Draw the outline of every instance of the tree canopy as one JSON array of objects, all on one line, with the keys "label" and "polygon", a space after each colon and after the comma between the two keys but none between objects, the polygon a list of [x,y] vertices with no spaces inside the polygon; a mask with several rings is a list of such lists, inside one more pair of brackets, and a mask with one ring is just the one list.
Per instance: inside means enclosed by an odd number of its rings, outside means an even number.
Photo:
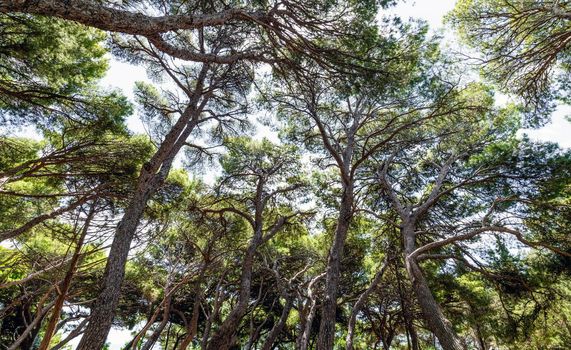
[{"label": "tree canopy", "polygon": [[[382,14],[399,1],[310,0],[244,1],[87,1],[0,1],[0,349],[107,349],[110,340],[122,342],[120,349],[210,350],[229,349],[413,349],[563,349],[571,345],[571,150],[522,136],[521,127],[547,121],[555,105],[569,101],[570,3],[563,1],[459,0],[447,19],[465,46],[459,54],[440,44],[426,23]],[[112,59],[145,68],[150,79],[135,83],[133,100],[101,84]],[[135,117],[143,123],[146,134],[131,132],[127,119]],[[111,339],[110,329],[123,329],[124,339]],[[36,138],[22,137],[21,128],[35,131]],[[479,64],[467,63],[476,48]],[[498,94],[507,94],[510,102],[500,103]]]}]

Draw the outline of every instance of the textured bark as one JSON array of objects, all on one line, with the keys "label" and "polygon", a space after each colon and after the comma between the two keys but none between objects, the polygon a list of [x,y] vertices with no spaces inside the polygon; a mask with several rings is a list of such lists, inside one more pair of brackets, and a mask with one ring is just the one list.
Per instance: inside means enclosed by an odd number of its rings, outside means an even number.
[{"label": "textured bark", "polygon": [[247,310],[251,287],[252,272],[255,252],[261,240],[261,230],[258,237],[254,236],[246,253],[242,266],[242,270],[240,286],[240,292],[237,304],[234,307],[215,334],[213,335],[206,348],[208,350],[226,350],[232,347],[236,341],[235,333],[242,318]]},{"label": "textured bark", "polygon": [[415,249],[415,235],[413,227],[409,224],[405,224],[403,228],[403,235],[405,242],[406,268],[412,287],[425,319],[431,331],[435,334],[444,350],[463,350],[465,347],[456,334],[450,323],[444,315],[440,307],[436,301],[420,268],[415,259],[409,256]]},{"label": "textured bark", "polygon": [[[402,282],[404,276],[401,276],[400,269],[398,266],[394,271],[396,278],[397,288],[399,297],[400,307],[402,311],[403,321],[405,326],[407,341],[409,349],[418,350],[418,344],[415,343],[416,335],[412,321],[413,316],[411,314],[412,307],[410,306],[411,302],[404,294]],[[394,335],[394,329],[391,329],[390,334],[384,337],[382,340],[384,347],[388,349]],[[411,339],[412,337],[412,345],[411,343]]]},{"label": "textured bark", "polygon": [[95,213],[95,208],[96,204],[92,203],[87,217],[85,221],[78,240],[66,275],[58,291],[58,296],[53,307],[51,317],[46,327],[45,334],[39,347],[38,350],[47,350],[51,340],[55,332],[58,321],[72,281],[77,264],[80,258],[80,253],[92,219]]},{"label": "textured bark", "polygon": [[311,335],[311,330],[314,318],[317,310],[316,306],[317,302],[316,298],[312,298],[309,307],[309,312],[305,321],[305,325],[302,332],[300,342],[299,340],[299,345],[298,350],[307,350],[308,348]]},{"label": "textured bark", "polygon": [[223,300],[222,293],[223,288],[222,284],[225,279],[227,271],[229,270],[225,270],[222,275],[218,281],[214,298],[214,304],[211,313],[207,317],[204,327],[204,329],[201,341],[201,349],[206,349],[208,344],[208,340],[210,337],[210,333],[213,323],[218,317]]},{"label": "textured bark", "polygon": [[380,282],[385,271],[388,265],[388,261],[385,261],[382,266],[375,275],[369,286],[359,297],[356,303],[354,304],[349,321],[347,334],[346,339],[346,350],[353,350],[353,344],[354,330],[357,316],[366,301],[369,296]]},{"label": "textured bark", "polygon": [[200,303],[201,301],[197,298],[193,307],[193,311],[190,324],[186,334],[178,347],[174,347],[179,350],[185,350],[190,344],[197,334],[198,328],[198,319],[200,307]]},{"label": "textured bark", "polygon": [[71,1],[51,0],[13,0],[11,1],[1,1],[0,6],[0,12],[6,13],[13,12],[19,12],[60,18],[77,22],[89,26],[104,30],[136,35],[149,35],[171,31],[187,29],[196,29],[211,26],[219,26],[231,21],[239,20],[246,21],[262,21],[271,17],[261,12],[248,12],[238,8],[230,9],[213,14],[197,14],[171,15],[155,17],[101,5],[94,1],[78,0]]},{"label": "textured bark", "polygon": [[92,308],[92,313],[89,324],[76,350],[100,350],[104,345],[115,314],[125,273],[125,268],[132,240],[149,199],[162,184],[168,175],[174,159],[198,123],[198,119],[208,100],[208,97],[203,97],[203,88],[209,66],[204,64],[197,79],[194,92],[189,96],[190,100],[185,110],[171,129],[150,161],[143,166],[137,182],[136,188],[128,204],[124,214],[116,230],[107,261],[103,279],[103,288]]},{"label": "textured bark", "polygon": [[[199,284],[198,289],[195,297],[192,314],[191,318],[190,323],[187,327],[187,332],[183,339],[178,347],[173,348],[180,350],[185,350],[196,336],[198,332],[198,321],[200,310],[200,304],[202,301],[202,291]],[[199,282],[201,281],[205,272],[206,268],[203,268],[200,275]]]},{"label": "textured bark", "polygon": [[425,318],[430,329],[434,332],[444,350],[460,350],[465,349],[455,333],[450,323],[443,314],[438,304],[434,298],[422,273],[419,267],[415,262],[407,261],[407,271],[412,282],[414,291]]},{"label": "textured bark", "polygon": [[159,338],[162,332],[166,326],[169,320],[170,311],[171,305],[171,295],[168,295],[165,301],[163,309],[163,313],[161,322],[157,328],[153,332],[149,338],[144,344],[140,350],[150,350]]},{"label": "textured bark", "polygon": [[273,349],[273,345],[278,336],[284,327],[293,305],[293,298],[287,298],[279,320],[272,328],[267,337],[262,347],[262,350],[269,350]]},{"label": "textured bark", "polygon": [[332,246],[329,252],[326,275],[326,282],[325,293],[322,307],[320,328],[317,349],[320,350],[331,350],[333,347],[335,332],[335,324],[337,304],[337,294],[340,275],[341,262],[346,238],[353,215],[353,207],[354,197],[352,183],[345,186],[340,205],[339,216]]},{"label": "textured bark", "polygon": [[77,350],[102,350],[113,320],[120,295],[122,282],[123,282],[125,273],[125,268],[132,239],[136,230],[148,200],[154,189],[145,183],[152,178],[150,174],[143,172],[140,178],[145,186],[136,192],[132,198],[126,211],[117,228],[108,258],[103,280],[103,288],[92,308],[93,311],[89,323],[83,336],[78,346]]},{"label": "textured bark", "polygon": [[313,291],[313,287],[319,280],[325,276],[325,272],[312,279],[308,285],[307,290],[308,297],[309,301],[309,306],[305,305],[300,311],[301,320],[300,324],[302,329],[298,336],[296,340],[296,345],[298,350],[307,350],[311,334],[311,330],[314,318],[316,313],[317,297]]}]

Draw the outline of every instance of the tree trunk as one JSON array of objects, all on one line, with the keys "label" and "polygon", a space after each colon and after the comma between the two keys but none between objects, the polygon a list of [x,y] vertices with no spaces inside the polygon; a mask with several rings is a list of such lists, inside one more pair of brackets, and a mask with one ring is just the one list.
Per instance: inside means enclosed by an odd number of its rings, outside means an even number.
[{"label": "tree trunk", "polygon": [[137,185],[123,216],[116,230],[109,254],[102,283],[103,288],[93,306],[89,324],[76,350],[101,350],[104,346],[108,334],[112,324],[119,299],[121,286],[125,275],[125,268],[131,243],[149,199],[162,184],[168,175],[174,159],[198,123],[198,119],[209,98],[205,97],[200,104],[200,108],[197,107],[201,96],[205,78],[209,68],[209,64],[203,64],[197,80],[195,90],[190,98],[191,100],[186,108],[169,132],[149,162],[143,166],[137,181]]},{"label": "tree trunk", "polygon": [[[170,311],[171,305],[171,295],[168,295],[166,300],[164,304],[163,317],[158,327],[153,332],[149,338],[144,344],[140,350],[150,350],[155,343],[159,339],[160,335],[166,326],[169,320]],[[168,294],[168,289],[167,292]]]},{"label": "tree trunk", "polygon": [[311,335],[311,330],[314,318],[317,310],[316,307],[317,302],[316,298],[312,298],[310,304],[309,308],[309,313],[305,322],[305,326],[300,341],[299,350],[307,350],[309,346],[309,343]]},{"label": "tree trunk", "polygon": [[242,271],[240,281],[240,290],[237,303],[223,322],[216,333],[212,337],[205,350],[227,350],[235,344],[236,340],[236,331],[240,322],[247,311],[250,298],[253,266],[256,252],[259,246],[263,243],[264,233],[263,229],[264,227],[263,215],[265,207],[264,189],[266,184],[266,180],[260,177],[257,182],[255,200],[254,198],[255,208],[254,217],[251,222],[252,222],[253,235],[245,254],[242,264]]},{"label": "tree trunk", "polygon": [[386,260],[381,267],[377,272],[374,277],[369,286],[359,297],[352,310],[348,326],[348,330],[346,338],[346,350],[353,350],[353,344],[354,330],[357,316],[362,307],[369,296],[373,291],[375,287],[379,284],[386,269],[388,265],[388,261]]},{"label": "tree trunk", "polygon": [[201,341],[201,349],[204,350],[207,348],[211,330],[213,322],[218,318],[223,301],[223,289],[222,284],[228,271],[229,270],[225,270],[217,283],[212,310],[207,316],[207,318],[205,321],[204,329]]},{"label": "tree trunk", "polygon": [[317,308],[317,298],[314,293],[313,290],[314,285],[322,278],[327,274],[325,272],[315,277],[309,282],[307,289],[309,307],[307,303],[299,310],[301,319],[300,325],[302,329],[298,336],[296,340],[296,345],[298,350],[307,350],[311,336],[311,331],[314,318],[316,314]]},{"label": "tree trunk", "polygon": [[414,228],[409,225],[405,225],[403,229],[403,236],[405,243],[405,255],[406,269],[414,292],[421,309],[426,322],[431,331],[435,334],[444,350],[463,350],[465,347],[457,336],[450,323],[446,318],[431,292],[427,282],[418,264],[413,258],[408,258],[415,248],[415,237]]},{"label": "tree trunk", "polygon": [[243,268],[241,278],[240,294],[238,302],[224,321],[216,333],[212,337],[206,348],[208,350],[226,350],[233,346],[236,340],[235,337],[235,332],[242,318],[247,310],[250,295],[252,272],[254,260],[254,256],[261,236],[259,238],[255,237],[249,247],[243,262]]},{"label": "tree trunk", "polygon": [[[185,350],[196,336],[198,332],[198,321],[200,310],[200,304],[202,300],[202,289],[200,289],[200,285],[199,283],[197,293],[194,301],[192,315],[190,323],[187,329],[187,333],[177,349],[175,346],[175,349],[181,350]],[[204,269],[201,273],[201,277],[199,281],[202,279],[202,275],[204,274]]]},{"label": "tree trunk", "polygon": [[86,318],[80,322],[68,335],[68,336],[50,349],[51,350],[59,350],[69,342],[81,334],[82,334],[84,328],[88,321],[88,318]]},{"label": "tree trunk", "polygon": [[45,334],[39,347],[38,350],[47,350],[51,340],[55,332],[58,321],[71,284],[80,255],[81,250],[92,219],[95,213],[95,208],[96,204],[92,203],[87,217],[85,221],[74,251],[69,267],[63,282],[58,291],[58,296],[55,302],[54,308],[53,308],[50,320],[46,328]]},{"label": "tree trunk", "polygon": [[[416,331],[412,320],[414,316],[412,306],[412,302],[408,296],[403,289],[402,281],[404,276],[401,275],[399,266],[394,269],[397,280],[397,285],[400,303],[400,307],[402,311],[403,321],[405,326],[407,341],[409,349],[415,350],[419,350],[418,339]],[[385,348],[388,349],[391,341],[394,336],[394,328],[391,332],[390,340],[383,339],[384,344],[386,343]]]},{"label": "tree trunk", "polygon": [[343,255],[343,251],[346,238],[353,215],[353,203],[354,199],[353,188],[353,184],[346,184],[341,200],[337,226],[335,231],[333,243],[329,253],[326,275],[326,279],[325,294],[322,308],[318,342],[317,347],[318,350],[331,350],[333,346],[335,334],[335,324],[337,304],[337,294],[340,275],[341,262]]},{"label": "tree trunk", "polygon": [[262,350],[271,350],[275,341],[285,325],[286,322],[292,308],[293,304],[293,298],[289,297],[291,298],[286,299],[286,302],[282,311],[280,318],[271,330],[268,335],[262,347]]},{"label": "tree trunk", "polygon": [[120,297],[121,287],[125,273],[125,268],[132,239],[145,209],[148,200],[154,190],[149,182],[153,177],[151,174],[143,170],[139,181],[142,182],[131,200],[117,228],[114,239],[112,243],[102,283],[103,288],[92,308],[92,312],[89,323],[83,336],[78,346],[77,350],[99,350],[103,348],[114,318],[117,305]]}]

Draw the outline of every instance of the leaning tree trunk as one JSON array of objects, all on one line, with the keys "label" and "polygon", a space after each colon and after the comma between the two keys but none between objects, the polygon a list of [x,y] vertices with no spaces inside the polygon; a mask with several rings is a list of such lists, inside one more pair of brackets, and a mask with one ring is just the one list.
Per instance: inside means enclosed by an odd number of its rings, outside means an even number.
[{"label": "leaning tree trunk", "polygon": [[335,332],[337,301],[337,294],[340,275],[341,262],[346,238],[353,215],[353,205],[354,197],[352,184],[346,184],[341,201],[337,225],[332,246],[329,253],[326,275],[326,280],[325,293],[321,315],[321,320],[317,348],[319,350],[331,350],[333,347]]},{"label": "leaning tree trunk", "polygon": [[255,254],[258,247],[261,242],[262,234],[260,227],[255,234],[247,250],[243,263],[238,302],[208,343],[206,350],[227,350],[231,348],[236,341],[235,333],[241,321],[247,310],[251,287],[252,273]]},{"label": "leaning tree trunk", "polygon": [[84,318],[67,336],[67,337],[62,340],[50,349],[51,350],[58,350],[64,347],[65,345],[78,336],[83,333],[83,329],[88,322],[89,318]]},{"label": "leaning tree trunk", "polygon": [[[402,284],[403,278],[407,278],[401,275],[400,271],[400,267],[395,267],[394,272],[396,277],[397,287],[399,298],[400,304],[400,308],[402,311],[403,320],[405,327],[408,348],[414,350],[420,350],[418,343],[418,338],[413,322],[414,314],[411,306],[412,302],[407,292],[407,295],[405,295],[405,291]],[[384,347],[388,349],[394,335],[394,328],[391,333],[390,339],[383,339],[383,344],[387,343]]]},{"label": "leaning tree trunk", "polygon": [[[163,183],[169,172],[175,157],[196,125],[201,111],[195,107],[199,101],[195,98],[177,121],[149,162],[143,166],[137,182],[137,186],[130,200],[123,216],[117,227],[108,257],[103,279],[103,288],[92,308],[92,312],[89,323],[76,350],[99,350],[103,348],[114,318],[120,295],[121,286],[124,279],[126,264],[131,243],[149,199]],[[202,80],[197,81],[196,91],[200,91],[202,87],[204,76],[203,72],[208,69],[205,64],[201,72]],[[201,107],[207,102],[203,101]]]},{"label": "leaning tree trunk", "polygon": [[420,268],[415,259],[409,256],[415,250],[415,238],[414,229],[405,225],[405,229],[403,230],[405,243],[405,255],[406,269],[414,292],[428,326],[438,339],[440,344],[444,350],[464,350],[465,347],[456,334],[451,324],[444,315],[440,307],[436,301]]},{"label": "leaning tree trunk", "polygon": [[353,340],[357,316],[364,305],[367,299],[371,294],[380,282],[386,269],[388,265],[388,260],[385,261],[382,266],[377,272],[371,282],[369,286],[359,297],[356,303],[354,304],[349,321],[346,339],[346,350],[353,350]]},{"label": "leaning tree trunk", "polygon": [[317,305],[317,296],[313,292],[313,287],[317,282],[320,279],[326,274],[322,273],[311,280],[308,286],[308,291],[309,305],[307,305],[303,308],[305,309],[309,308],[308,312],[303,311],[302,315],[302,319],[300,323],[302,328],[300,334],[296,340],[297,350],[307,350],[308,348],[311,335],[311,330],[316,313]]},{"label": "leaning tree trunk", "polygon": [[200,276],[198,280],[196,293],[194,301],[190,323],[187,327],[186,334],[183,339],[181,343],[177,347],[173,347],[173,349],[181,350],[185,350],[196,336],[198,332],[198,322],[200,311],[200,304],[202,301],[203,292],[199,285],[202,280],[206,269],[206,263],[201,270]]},{"label": "leaning tree trunk", "polygon": [[273,345],[286,324],[287,319],[293,306],[293,297],[288,297],[285,304],[281,315],[279,319],[272,328],[267,337],[262,347],[262,350],[269,350],[273,349]]},{"label": "leaning tree trunk", "polygon": [[144,344],[141,348],[141,350],[150,350],[157,341],[169,321],[169,318],[171,306],[171,299],[172,299],[171,295],[168,295],[163,307],[164,308],[161,322],[157,328],[153,332],[149,338]]},{"label": "leaning tree trunk", "polygon": [[309,312],[305,321],[305,324],[302,331],[298,349],[301,350],[306,350],[309,348],[309,344],[311,336],[311,330],[316,313],[317,308],[317,298],[313,298],[310,303],[309,308]]},{"label": "leaning tree trunk", "polygon": [[58,291],[58,295],[53,308],[50,320],[46,328],[44,337],[38,349],[39,350],[47,350],[52,338],[55,333],[56,329],[61,313],[65,301],[78,263],[81,255],[80,253],[92,219],[95,213],[95,209],[96,203],[92,203],[87,217],[85,221],[78,240],[66,275]]},{"label": "leaning tree trunk", "polygon": [[[88,326],[78,346],[77,350],[99,350],[103,348],[114,317],[116,308],[119,301],[121,287],[125,273],[125,268],[132,239],[145,209],[147,201],[153,192],[151,186],[137,191],[131,200],[127,209],[117,228],[114,239],[112,243],[102,283],[103,288],[92,308],[92,312]],[[147,178],[152,179],[151,174],[147,174],[141,178]]]}]

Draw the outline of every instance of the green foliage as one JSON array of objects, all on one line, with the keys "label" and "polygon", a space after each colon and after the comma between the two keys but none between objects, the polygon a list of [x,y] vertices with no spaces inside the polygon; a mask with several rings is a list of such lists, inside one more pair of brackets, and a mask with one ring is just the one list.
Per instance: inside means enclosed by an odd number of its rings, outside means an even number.
[{"label": "green foliage", "polygon": [[106,51],[102,44],[106,33],[72,23],[54,19],[18,14],[3,14],[0,18],[0,106],[4,111],[2,115],[3,124],[23,125],[28,121],[39,121],[40,115],[46,112],[42,107],[53,108],[54,104],[76,102],[82,100],[77,94],[103,76],[107,69],[107,60],[104,56]]},{"label": "green foliage", "polygon": [[[571,343],[570,302],[571,154],[554,144],[533,142],[518,133],[525,113],[548,112],[553,96],[563,97],[569,84],[567,43],[544,68],[530,56],[539,48],[553,50],[552,39],[568,33],[568,2],[547,2],[552,11],[546,14],[539,1],[459,0],[450,18],[464,40],[490,60],[483,70],[489,80],[524,98],[523,103],[498,106],[494,89],[485,83],[468,81],[464,65],[453,62],[422,22],[378,17],[376,10],[394,5],[396,1],[314,1],[304,2],[252,2],[126,1],[112,6],[128,11],[145,9],[179,15],[220,13],[233,6],[258,11],[209,28],[161,32],[161,39],[180,50],[192,50],[206,60],[248,50],[273,63],[271,75],[259,77],[260,66],[239,60],[231,64],[188,62],[171,57],[143,37],[115,34],[109,42],[113,55],[146,68],[154,82],[135,84],[137,110],[150,135],[131,135],[124,121],[136,110],[120,92],[102,90],[96,83],[106,72],[105,33],[75,23],[24,14],[3,14],[0,19],[0,117],[6,126],[32,125],[42,134],[39,141],[9,136],[0,137],[0,235],[21,230],[0,245],[0,344],[12,344],[45,305],[59,297],[65,276],[72,275],[59,322],[62,327],[51,342],[53,346],[89,314],[100,291],[111,240],[120,240],[117,222],[134,207],[144,205],[134,233],[113,324],[137,332],[153,318],[136,346],[142,347],[158,331],[156,343],[169,350],[192,333],[190,348],[203,348],[229,323],[233,348],[260,348],[278,326],[272,348],[291,349],[299,347],[306,329],[310,347],[316,345],[326,293],[329,254],[340,253],[332,245],[337,228],[348,223],[338,279],[335,348],[344,348],[354,310],[354,348],[440,348],[417,291],[421,279],[411,273],[411,263],[417,263],[431,295],[467,348],[556,349]],[[131,203],[155,180],[143,176],[157,154],[174,160],[169,148],[160,148],[175,127],[195,127],[186,139],[185,169],[171,168],[164,163],[152,171],[169,173],[145,203]],[[250,121],[259,116],[281,136],[278,143],[251,137]],[[427,249],[419,255],[405,253],[405,223],[418,212],[411,238],[415,249]],[[31,350],[45,334],[49,311],[21,347]],[[291,20],[286,23],[253,16],[268,10]],[[349,193],[352,197],[344,217],[340,215],[340,202]],[[198,166],[202,159],[212,160],[201,179]],[[193,93],[202,75],[205,81],[201,91]],[[173,81],[167,90],[154,83]],[[178,126],[182,114],[194,116]],[[256,112],[250,108],[253,98],[259,101]],[[69,261],[77,250],[76,267]]]},{"label": "green foliage", "polygon": [[543,122],[554,106],[552,102],[554,98],[568,99],[569,72],[570,48],[567,38],[570,32],[569,23],[570,4],[566,1],[543,1],[529,0],[519,1],[495,0],[463,0],[457,2],[454,10],[447,18],[456,28],[464,41],[483,54],[486,64],[482,66],[484,74],[501,85],[505,91],[517,94],[523,98],[523,104],[530,113],[529,121],[536,125]]}]

